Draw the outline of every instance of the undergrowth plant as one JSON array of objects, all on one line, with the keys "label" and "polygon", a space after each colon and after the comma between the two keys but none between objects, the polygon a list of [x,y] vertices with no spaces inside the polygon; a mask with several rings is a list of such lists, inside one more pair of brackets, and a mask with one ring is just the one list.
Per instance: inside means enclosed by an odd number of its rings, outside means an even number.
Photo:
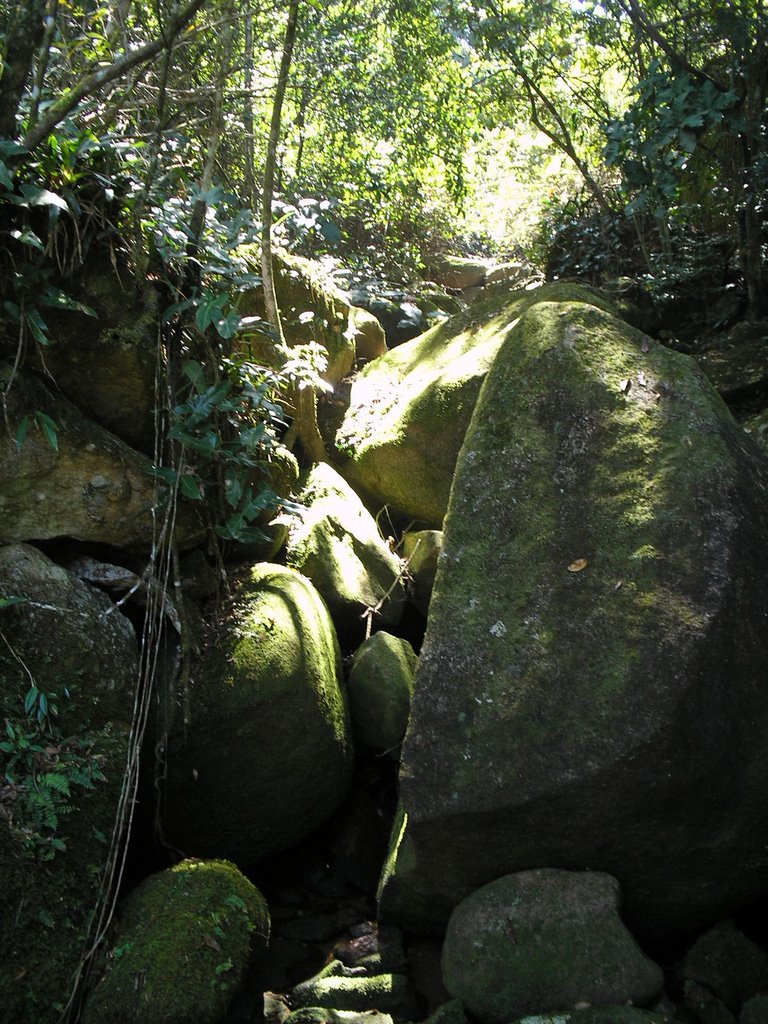
[{"label": "undergrowth plant", "polygon": [[[0,818],[4,818],[20,854],[44,861],[53,859],[57,853],[66,850],[66,837],[63,831],[63,820],[73,809],[77,789],[94,790],[96,783],[106,780],[102,768],[104,756],[94,753],[95,736],[87,732],[67,736],[60,726],[59,700],[70,701],[70,690],[64,686],[60,699],[57,693],[40,690],[30,675],[30,684],[23,698],[17,705],[7,704],[0,748]],[[0,610],[27,602],[21,597],[1,597]],[[0,629],[0,639],[16,661],[21,660]]]},{"label": "undergrowth plant", "polygon": [[[282,447],[280,437],[286,425],[282,397],[302,387],[324,387],[320,375],[326,367],[326,355],[317,343],[290,348],[280,344],[270,324],[259,316],[242,316],[239,307],[243,294],[261,284],[238,253],[240,247],[256,239],[259,231],[249,211],[238,207],[234,197],[217,187],[202,193],[192,191],[190,197],[151,207],[142,224],[143,237],[149,240],[161,288],[170,299],[162,316],[173,403],[169,410],[167,464],[155,466],[154,473],[190,501],[206,502],[215,535],[227,541],[251,542],[267,539],[258,522],[279,505],[291,512],[296,506],[275,494],[270,484],[270,461]],[[266,338],[270,358],[258,363],[250,355],[252,337]]]}]

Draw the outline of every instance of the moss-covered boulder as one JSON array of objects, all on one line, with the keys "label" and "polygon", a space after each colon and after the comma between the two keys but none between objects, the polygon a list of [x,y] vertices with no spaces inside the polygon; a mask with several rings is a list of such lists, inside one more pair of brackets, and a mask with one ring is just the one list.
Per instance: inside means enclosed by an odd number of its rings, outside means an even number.
[{"label": "moss-covered boulder", "polygon": [[83,1024],[217,1024],[222,1020],[255,957],[267,946],[271,920],[264,897],[231,862],[186,860],[145,880],[122,904],[106,955],[106,969],[89,997],[82,1018]]},{"label": "moss-covered boulder", "polygon": [[288,995],[288,1003],[294,1009],[305,1007],[327,1008],[339,1011],[359,1011],[376,1010],[394,1015],[395,1019],[414,1020],[418,1014],[415,995],[406,975],[396,973],[362,974],[334,960],[327,964],[318,974],[294,987]]},{"label": "moss-covered boulder", "polygon": [[[109,847],[123,781],[138,669],[138,652],[133,627],[104,594],[79,581],[31,546],[13,545],[0,548],[0,715],[3,726],[0,749],[0,1023],[33,1021],[37,1024],[56,1024],[69,997],[99,896],[102,876],[108,867]],[[34,683],[40,694],[46,694],[50,720],[38,722],[38,711],[44,711],[38,696],[27,714],[24,705]]]},{"label": "moss-covered boulder", "polygon": [[540,297],[554,299],[571,297],[576,301],[601,301],[596,295],[566,284],[552,284],[536,292],[501,292],[368,364],[353,382],[348,410],[333,442],[342,461],[339,469],[356,490],[377,507],[386,504],[406,517],[439,529],[442,524],[457,458],[486,371],[524,310]]},{"label": "moss-covered boulder", "polygon": [[298,500],[306,510],[291,521],[286,548],[287,563],[312,581],[324,599],[340,634],[358,643],[366,631],[364,617],[368,609],[376,609],[372,614],[375,625],[394,627],[400,621],[405,597],[401,562],[380,535],[376,522],[347,482],[329,464],[321,463],[310,471],[299,491]]},{"label": "moss-covered boulder", "polygon": [[473,287],[483,286],[486,281],[486,276],[492,265],[490,261],[485,259],[458,255],[446,254],[431,259],[428,268],[430,278],[439,284],[447,288],[462,290]]},{"label": "moss-covered boulder", "polygon": [[[364,327],[357,323],[350,302],[318,263],[277,249],[273,256],[273,269],[276,298],[281,315],[286,343],[293,346],[315,342],[319,343],[327,354],[328,366],[322,377],[334,386],[351,371],[356,356],[355,339],[360,331],[365,337],[364,348],[376,343],[370,338],[375,329],[369,322]],[[270,365],[274,360],[273,343],[258,332],[239,344],[252,355]],[[239,304],[243,315],[265,315],[263,289],[246,292]],[[261,275],[261,252],[259,246],[243,246],[237,253],[251,272]]]},{"label": "moss-covered boulder", "polygon": [[[7,417],[12,433],[3,432],[0,442],[0,541],[9,542],[65,537],[119,547],[147,550],[151,547],[156,518],[162,515],[163,489],[152,476],[150,460],[89,419],[67,399],[54,394],[31,374],[12,374],[7,370],[0,370],[0,388],[10,385],[5,396]],[[181,503],[175,520],[176,540],[180,547],[190,547],[205,534],[193,506]],[[17,442],[18,432],[24,422],[28,426],[22,443]]]},{"label": "moss-covered boulder", "polygon": [[668,935],[709,924],[764,889],[768,860],[768,689],[762,684],[768,653],[766,577],[768,573],[768,467],[692,361],[659,345],[589,303],[539,301],[512,330],[489,375],[459,458],[401,768],[401,796],[409,820],[383,896],[385,910],[414,922],[438,924],[462,898],[486,881],[536,864],[607,871],[620,881],[627,920],[634,929]]},{"label": "moss-covered boulder", "polygon": [[479,889],[460,904],[450,917],[442,954],[443,979],[448,992],[463,1003],[473,1016],[490,1024],[503,1024],[525,1014],[574,1009],[578,1004],[609,1005],[628,1003],[646,1005],[659,993],[663,979],[661,969],[642,952],[619,917],[619,885],[611,876],[597,872],[572,872],[544,869],[508,875]]},{"label": "moss-covered boulder", "polygon": [[384,631],[379,631],[366,640],[356,651],[350,670],[347,686],[354,734],[361,742],[377,750],[398,752],[407,725],[415,672],[419,659],[409,642]]},{"label": "moss-covered boulder", "polygon": [[45,310],[51,344],[43,351],[36,347],[29,360],[51,375],[61,393],[102,426],[145,454],[152,455],[155,430],[155,411],[160,403],[157,395],[158,323],[160,312],[157,294],[148,284],[139,285],[128,266],[117,269],[106,259],[99,263],[91,258],[65,290],[91,308],[94,316],[78,311]]},{"label": "moss-covered boulder", "polygon": [[234,586],[231,603],[222,611],[215,633],[205,638],[203,655],[194,669],[190,691],[169,694],[167,736],[155,739],[167,746],[166,840],[189,856],[226,857],[244,866],[293,845],[329,817],[345,795],[351,776],[352,752],[346,699],[340,685],[340,653],[334,628],[323,600],[309,580],[290,568],[265,563],[254,566]]}]

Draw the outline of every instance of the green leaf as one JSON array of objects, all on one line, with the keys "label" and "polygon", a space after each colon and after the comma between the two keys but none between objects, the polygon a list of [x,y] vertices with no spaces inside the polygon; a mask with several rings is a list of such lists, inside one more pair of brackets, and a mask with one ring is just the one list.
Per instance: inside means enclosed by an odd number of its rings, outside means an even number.
[{"label": "green leaf", "polygon": [[40,695],[40,690],[34,685],[29,688],[25,697],[24,706],[25,713],[29,715],[36,704]]},{"label": "green leaf", "polygon": [[198,362],[194,360],[188,360],[183,364],[182,371],[193,386],[198,395],[202,395],[206,389],[206,385],[204,371],[202,365]]},{"label": "green leaf", "polygon": [[148,471],[154,476],[163,481],[168,485],[173,486],[178,482],[179,474],[177,470],[170,467],[160,467],[154,466]]},{"label": "green leaf", "polygon": [[6,597],[0,597],[0,610],[13,606],[21,604],[28,603],[28,599],[23,597],[15,596],[8,596]]},{"label": "green leaf", "polygon": [[89,316],[96,317],[97,313],[93,308],[83,303],[78,301],[60,289],[52,286],[48,286],[38,300],[44,306],[81,312]]},{"label": "green leaf", "polygon": [[20,451],[26,438],[29,428],[31,420],[29,414],[25,414],[19,424],[16,434],[15,441],[17,453]]},{"label": "green leaf", "polygon": [[59,448],[58,443],[58,434],[59,426],[50,416],[40,411],[36,411],[34,415],[35,420],[42,431],[51,449],[58,452]]},{"label": "green leaf", "polygon": [[55,193],[43,188],[39,188],[26,184],[20,187],[20,191],[22,195],[27,202],[23,205],[28,205],[32,207],[39,206],[44,206],[51,207],[70,212],[67,202],[61,197]]},{"label": "green leaf", "polygon": [[44,251],[44,245],[38,236],[32,231],[28,229],[21,231],[17,229],[9,233],[13,238],[22,243],[30,246],[42,252]]},{"label": "green leaf", "polygon": [[203,495],[202,484],[200,479],[197,475],[189,474],[183,474],[179,480],[179,487],[182,495],[186,498],[192,500],[203,500]]},{"label": "green leaf", "polygon": [[43,908],[38,911],[38,921],[45,927],[49,929],[55,928],[55,921],[50,912]]},{"label": "green leaf", "polygon": [[0,160],[0,184],[9,191],[13,190],[14,185],[12,177],[4,161]]},{"label": "green leaf", "polygon": [[51,344],[47,333],[48,329],[47,325],[35,307],[31,307],[25,310],[25,320],[35,340],[41,345],[46,347]]}]

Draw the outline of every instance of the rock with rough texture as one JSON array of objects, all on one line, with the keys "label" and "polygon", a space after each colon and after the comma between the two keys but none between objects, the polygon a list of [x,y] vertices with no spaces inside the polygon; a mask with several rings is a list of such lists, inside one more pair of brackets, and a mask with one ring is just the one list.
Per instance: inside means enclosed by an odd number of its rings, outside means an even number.
[{"label": "rock with rough texture", "polygon": [[377,1010],[357,1011],[347,1011],[321,1007],[303,1007],[289,1013],[281,1022],[281,1024],[395,1024],[390,1014],[382,1013]]},{"label": "rock with rough texture", "polygon": [[512,1024],[674,1024],[674,1019],[665,1014],[647,1011],[628,1006],[614,1006],[610,1007],[584,1008],[573,1012],[548,1014],[538,1014],[517,1020]]},{"label": "rock with rough texture", "polygon": [[337,451],[346,460],[338,468],[355,489],[377,509],[385,504],[405,517],[435,528],[441,528],[459,451],[485,374],[501,345],[525,309],[536,300],[535,296],[601,302],[594,293],[556,282],[536,292],[501,292],[368,364],[353,382],[349,407],[333,441]]},{"label": "rock with rough texture", "polygon": [[484,285],[486,281],[486,275],[493,264],[488,260],[456,255],[443,255],[432,260],[428,270],[430,278],[444,287],[461,290]]},{"label": "rock with rough texture", "polygon": [[739,1019],[739,1024],[764,1024],[768,1019],[768,994],[764,993],[755,996],[748,1001],[742,1009]]},{"label": "rock with rough texture", "polygon": [[[328,364],[322,376],[332,387],[350,372],[356,356],[355,341],[359,328],[354,318],[349,301],[317,262],[278,250],[273,253],[274,284],[286,342],[291,347],[317,341],[327,354]],[[244,353],[269,365],[274,363],[274,342],[259,331],[246,337],[238,346]],[[242,315],[265,315],[263,289],[245,292],[239,304]],[[261,275],[260,246],[249,245],[240,248],[237,253],[251,272]]]},{"label": "rock with rough texture", "polygon": [[525,1014],[572,1009],[583,1003],[607,1006],[620,1003],[648,1004],[663,986],[662,970],[643,954],[619,917],[619,885],[611,876],[596,872],[571,872],[543,869],[506,876],[479,889],[455,908],[449,922],[442,953],[443,980],[450,995],[460,1000],[473,1016],[490,1024],[502,1024]]},{"label": "rock with rough texture", "polygon": [[[16,598],[20,603],[0,607],[0,719],[3,723],[0,768],[0,1023],[56,1024],[70,993],[72,978],[86,943],[91,914],[98,900],[101,873],[106,869],[111,835],[123,782],[138,669],[138,649],[132,625],[104,594],[84,584],[29,545],[12,545],[0,548],[0,602]],[[40,729],[23,709],[32,681],[58,710],[50,728]],[[58,778],[61,800],[54,800],[53,816],[41,815],[41,794],[51,790],[45,779]],[[20,745],[20,737],[42,749],[30,760]],[[87,786],[82,776],[94,770],[100,773]]]},{"label": "rock with rough texture", "polygon": [[410,596],[416,606],[425,616],[427,615],[443,541],[442,531],[432,530],[406,531],[402,537],[402,552],[408,571]]},{"label": "rock with rough texture", "polygon": [[766,355],[766,342],[768,338],[768,322],[744,323],[739,324],[729,332],[725,343],[697,354],[697,361],[714,385],[727,400],[741,399],[764,392],[768,383],[768,359]]},{"label": "rock with rough texture", "polygon": [[768,953],[752,941],[730,921],[725,921],[700,936],[685,956],[682,968],[683,977],[705,986],[721,999],[731,1011],[737,1014],[743,1003],[759,992],[768,990]]},{"label": "rock with rough texture", "polygon": [[468,1024],[466,1013],[463,1005],[460,1000],[454,999],[442,1004],[430,1015],[425,1024]]},{"label": "rock with rough texture", "polygon": [[369,361],[382,355],[387,351],[387,344],[384,330],[378,319],[367,310],[353,305],[350,310],[350,321],[356,332],[354,337],[356,359]]},{"label": "rock with rough texture", "polygon": [[354,734],[361,742],[377,750],[384,751],[394,750],[400,746],[407,725],[415,671],[418,664],[418,658],[409,642],[380,630],[366,640],[356,651],[351,667],[347,686]]},{"label": "rock with rough texture", "polygon": [[[327,608],[312,583],[292,569],[265,563],[254,566],[233,586],[232,603],[221,616],[214,635],[205,638],[204,654],[192,671],[193,682],[188,693],[172,694],[166,705],[170,721],[158,724],[158,740],[167,729],[166,842],[190,856],[224,857],[246,867],[301,840],[333,813],[349,788],[352,764],[352,750],[346,701],[340,685],[340,651]],[[183,722],[182,707],[186,701],[188,722]]]},{"label": "rock with rough texture", "polygon": [[683,1002],[686,1009],[699,1024],[737,1024],[737,1018],[719,997],[707,987],[689,979],[684,985],[684,997]]},{"label": "rock with rough texture", "polygon": [[521,317],[493,366],[465,441],[456,474],[401,768],[401,797],[409,821],[383,887],[383,911],[401,923],[437,927],[469,892],[495,877],[536,864],[607,871],[620,881],[627,920],[637,933],[670,935],[708,925],[764,889],[768,860],[768,807],[763,784],[768,774],[768,690],[762,683],[768,650],[765,579],[768,574],[768,468],[691,360],[656,344],[607,313],[586,303],[540,301]]},{"label": "rock with rough texture", "polygon": [[[162,523],[163,488],[152,475],[150,460],[89,419],[65,398],[55,396],[32,375],[16,374],[6,395],[8,420],[13,430],[10,437],[4,432],[0,445],[0,476],[4,482],[0,494],[0,541],[8,542],[66,537],[124,548],[147,550],[152,546],[153,529]],[[180,547],[191,547],[205,535],[196,512],[189,504],[180,503],[176,515],[176,541]],[[56,425],[55,447],[39,426],[41,413]],[[26,415],[29,428],[21,445],[16,444],[16,434]],[[8,373],[0,372],[0,381],[8,379]]]},{"label": "rock with rough texture", "polygon": [[414,994],[406,975],[388,973],[375,975],[359,974],[353,969],[346,968],[340,961],[331,961],[318,974],[294,987],[288,995],[288,1004],[295,1009],[306,1007],[325,1007],[341,1011],[356,1011],[377,1010],[383,1013],[391,1013],[396,1019],[416,1020],[417,1010]]},{"label": "rock with rough texture", "polygon": [[493,266],[487,272],[484,279],[484,285],[488,286],[500,283],[513,283],[520,282],[531,276],[535,271],[529,266],[520,262],[509,262]]},{"label": "rock with rough texture", "polygon": [[326,602],[339,633],[360,639],[365,633],[365,610],[376,608],[374,623],[391,628],[400,621],[405,595],[399,559],[381,537],[376,522],[347,482],[329,464],[321,463],[311,470],[300,489],[297,500],[306,510],[291,521],[286,548],[287,563],[312,581]]},{"label": "rock with rough texture", "polygon": [[187,860],[147,878],[123,903],[108,952],[106,970],[88,998],[82,1024],[133,1024],[137,1021],[170,1024],[193,1021],[197,1024],[219,1024],[244,981],[248,968],[269,941],[270,912],[260,891],[232,864],[225,861]]},{"label": "rock with rough texture", "polygon": [[51,344],[30,354],[32,365],[39,363],[41,371],[52,376],[57,389],[103,427],[146,454],[151,456],[154,444],[156,411],[162,400],[157,397],[158,323],[160,314],[156,292],[148,285],[140,285],[127,267],[115,269],[107,259],[98,264],[90,260],[66,290],[93,310],[94,316],[68,310],[45,310]]}]

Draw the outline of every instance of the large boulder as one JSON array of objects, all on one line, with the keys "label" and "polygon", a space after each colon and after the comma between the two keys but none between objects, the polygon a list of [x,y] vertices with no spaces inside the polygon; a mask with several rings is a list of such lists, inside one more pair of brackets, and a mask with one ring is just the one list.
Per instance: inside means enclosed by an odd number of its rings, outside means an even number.
[{"label": "large boulder", "polygon": [[541,301],[521,317],[489,374],[457,467],[401,768],[401,795],[408,821],[382,889],[383,911],[414,924],[437,927],[469,892],[493,878],[535,865],[602,870],[620,880],[627,920],[644,933],[669,935],[703,926],[765,889],[768,866],[768,690],[763,683],[768,650],[765,580],[768,570],[768,467],[691,359],[663,348],[609,314],[587,303]]},{"label": "large boulder", "polygon": [[[277,249],[273,257],[274,282],[277,301],[281,314],[286,341],[289,346],[318,342],[324,348],[329,364],[322,377],[334,386],[349,373],[356,358],[369,358],[386,349],[383,329],[375,320],[356,310],[319,263]],[[245,314],[256,313],[265,317],[263,289],[245,293],[240,310]],[[259,246],[246,246],[238,250],[238,255],[252,271],[261,274],[261,255]],[[274,360],[271,341],[260,341],[258,335],[252,335],[248,342],[257,356],[271,364]]]},{"label": "large boulder", "polygon": [[663,980],[662,970],[643,953],[619,917],[619,885],[613,877],[599,872],[570,872],[546,868],[503,877],[474,892],[455,909],[448,924],[442,956],[443,979],[449,993],[461,1001],[474,1017],[490,1024],[504,1024],[524,1014],[573,1009],[581,1005],[648,1004],[660,991]]},{"label": "large boulder", "polygon": [[482,287],[486,282],[486,277],[493,264],[490,260],[474,257],[447,254],[434,257],[430,260],[428,269],[430,278],[444,287],[460,290],[475,287]]},{"label": "large boulder", "polygon": [[187,860],[149,877],[124,901],[106,953],[106,969],[89,997],[82,1018],[83,1024],[134,1024],[137,1020],[155,1024],[219,1024],[244,981],[248,970],[269,939],[270,914],[261,892],[232,864],[225,861]]},{"label": "large boulder", "polygon": [[164,802],[166,840],[187,855],[228,858],[244,866],[287,848],[310,833],[333,813],[346,793],[351,776],[352,752],[346,699],[340,684],[340,653],[334,628],[323,600],[309,580],[290,568],[265,563],[253,566],[235,586],[232,602],[221,616],[216,634],[205,638],[205,653],[193,671],[194,685],[188,695],[171,693],[166,706],[171,719],[160,724],[156,741],[167,747],[167,777]]},{"label": "large boulder", "polygon": [[[31,546],[11,545],[0,548],[0,720],[4,720],[0,757],[0,1023],[9,1024],[31,1019],[39,1024],[55,1024],[69,996],[98,901],[102,876],[109,868],[111,836],[116,819],[128,749],[138,671],[138,650],[133,627],[104,594],[79,581]],[[39,694],[25,711],[33,686]],[[45,694],[48,716],[39,697]]]},{"label": "large boulder", "polygon": [[53,377],[57,389],[102,426],[133,447],[151,456],[154,442],[156,410],[160,402],[157,393],[159,304],[156,291],[146,283],[140,284],[127,266],[116,268],[108,261],[90,258],[67,290],[89,307],[93,316],[77,310],[46,310],[45,317],[48,324],[51,343],[43,350],[36,346],[30,357],[31,363]]},{"label": "large boulder", "polygon": [[340,471],[374,506],[389,505],[392,511],[432,527],[441,528],[459,451],[485,374],[502,344],[525,309],[540,297],[601,302],[593,293],[557,282],[536,292],[499,293],[368,364],[353,382],[349,407],[333,441],[341,460]]},{"label": "large boulder", "polygon": [[289,529],[286,551],[287,563],[312,581],[324,599],[340,634],[360,641],[365,633],[364,617],[368,611],[376,626],[393,627],[400,621],[405,597],[401,562],[380,535],[376,522],[347,482],[329,464],[321,463],[309,471],[297,498],[305,510],[293,518]]},{"label": "large boulder", "polygon": [[[53,393],[31,374],[16,373],[5,395],[5,409],[12,433],[4,431],[0,444],[0,476],[4,482],[0,494],[0,542],[68,538],[145,551],[150,549],[160,521],[165,490],[153,476],[150,460],[92,421],[68,400]],[[176,541],[180,547],[191,546],[205,535],[193,506],[180,502],[175,519]],[[0,384],[11,380],[10,371],[0,371]],[[23,421],[29,425],[25,437],[17,439]]]}]

